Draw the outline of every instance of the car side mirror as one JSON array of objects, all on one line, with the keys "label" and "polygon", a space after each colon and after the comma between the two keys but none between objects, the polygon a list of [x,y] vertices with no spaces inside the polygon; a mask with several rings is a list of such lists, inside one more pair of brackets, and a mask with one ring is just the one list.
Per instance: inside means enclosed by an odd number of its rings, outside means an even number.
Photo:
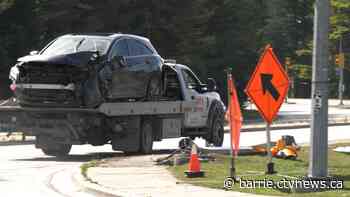
[{"label": "car side mirror", "polygon": [[127,62],[124,56],[114,56],[111,60],[112,65],[115,66],[125,67],[127,66]]},{"label": "car side mirror", "polygon": [[39,51],[33,50],[35,51],[31,51],[29,54],[33,56],[34,55],[38,55],[39,53]]},{"label": "car side mirror", "polygon": [[207,87],[209,92],[217,91],[217,85],[215,79],[212,78],[208,78],[208,80],[207,85],[208,83]]}]

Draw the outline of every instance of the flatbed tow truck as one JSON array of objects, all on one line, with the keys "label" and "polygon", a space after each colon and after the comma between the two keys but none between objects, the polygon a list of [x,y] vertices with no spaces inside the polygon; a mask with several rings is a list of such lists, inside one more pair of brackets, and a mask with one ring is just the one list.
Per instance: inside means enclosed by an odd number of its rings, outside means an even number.
[{"label": "flatbed tow truck", "polygon": [[111,143],[113,150],[120,150],[129,153],[136,153],[148,154],[152,152],[152,145],[154,141],[160,141],[166,138],[191,137],[202,137],[215,146],[221,146],[223,142],[224,130],[224,115],[225,107],[216,90],[215,80],[209,79],[208,84],[202,84],[196,75],[186,66],[174,63],[167,66],[173,71],[167,73],[173,77],[167,77],[165,92],[171,100],[143,101],[106,102],[95,108],[80,108],[28,107],[17,105],[15,98],[0,105],[0,130],[5,131],[20,131],[27,135],[36,137],[35,148],[40,148],[46,155],[57,156],[66,156],[69,152],[72,145],[90,144],[96,146]]}]

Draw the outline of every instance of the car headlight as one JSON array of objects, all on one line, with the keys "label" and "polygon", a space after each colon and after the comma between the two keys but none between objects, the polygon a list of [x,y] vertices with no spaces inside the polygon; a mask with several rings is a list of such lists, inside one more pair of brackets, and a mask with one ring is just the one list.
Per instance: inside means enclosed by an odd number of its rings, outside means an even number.
[{"label": "car headlight", "polygon": [[10,71],[9,77],[12,81],[16,81],[18,77],[19,73],[19,70],[17,66],[13,66]]}]

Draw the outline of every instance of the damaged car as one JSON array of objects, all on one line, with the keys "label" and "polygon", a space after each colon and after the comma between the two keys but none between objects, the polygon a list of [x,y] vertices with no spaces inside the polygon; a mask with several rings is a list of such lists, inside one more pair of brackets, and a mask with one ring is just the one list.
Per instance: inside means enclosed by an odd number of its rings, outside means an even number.
[{"label": "damaged car", "polygon": [[134,101],[143,101],[156,100],[161,94],[161,90],[162,66],[164,61],[148,39],[140,36],[119,33],[117,34],[70,34],[59,37],[51,42],[40,51],[33,51],[27,56],[18,59],[16,65],[12,67],[9,76],[12,81],[10,88],[14,93],[19,104],[25,106],[66,107],[96,107],[103,102]]}]

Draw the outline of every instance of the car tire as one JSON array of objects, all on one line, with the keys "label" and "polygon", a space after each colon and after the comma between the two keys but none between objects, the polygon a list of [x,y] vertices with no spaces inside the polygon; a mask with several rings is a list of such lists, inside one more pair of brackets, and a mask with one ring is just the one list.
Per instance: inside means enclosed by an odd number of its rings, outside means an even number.
[{"label": "car tire", "polygon": [[70,144],[66,144],[54,143],[56,144],[51,144],[53,145],[49,147],[45,147],[41,148],[42,152],[47,155],[50,156],[63,157],[68,155],[71,149],[72,145]]},{"label": "car tire", "polygon": [[150,120],[144,119],[141,124],[140,142],[140,151],[138,151],[142,154],[151,154],[153,149],[153,136],[152,125],[152,121]]},{"label": "car tire", "polygon": [[218,147],[222,146],[224,138],[224,110],[223,106],[219,103],[218,102],[214,102],[209,112],[210,115],[208,121],[208,133],[207,140],[215,146]]}]

